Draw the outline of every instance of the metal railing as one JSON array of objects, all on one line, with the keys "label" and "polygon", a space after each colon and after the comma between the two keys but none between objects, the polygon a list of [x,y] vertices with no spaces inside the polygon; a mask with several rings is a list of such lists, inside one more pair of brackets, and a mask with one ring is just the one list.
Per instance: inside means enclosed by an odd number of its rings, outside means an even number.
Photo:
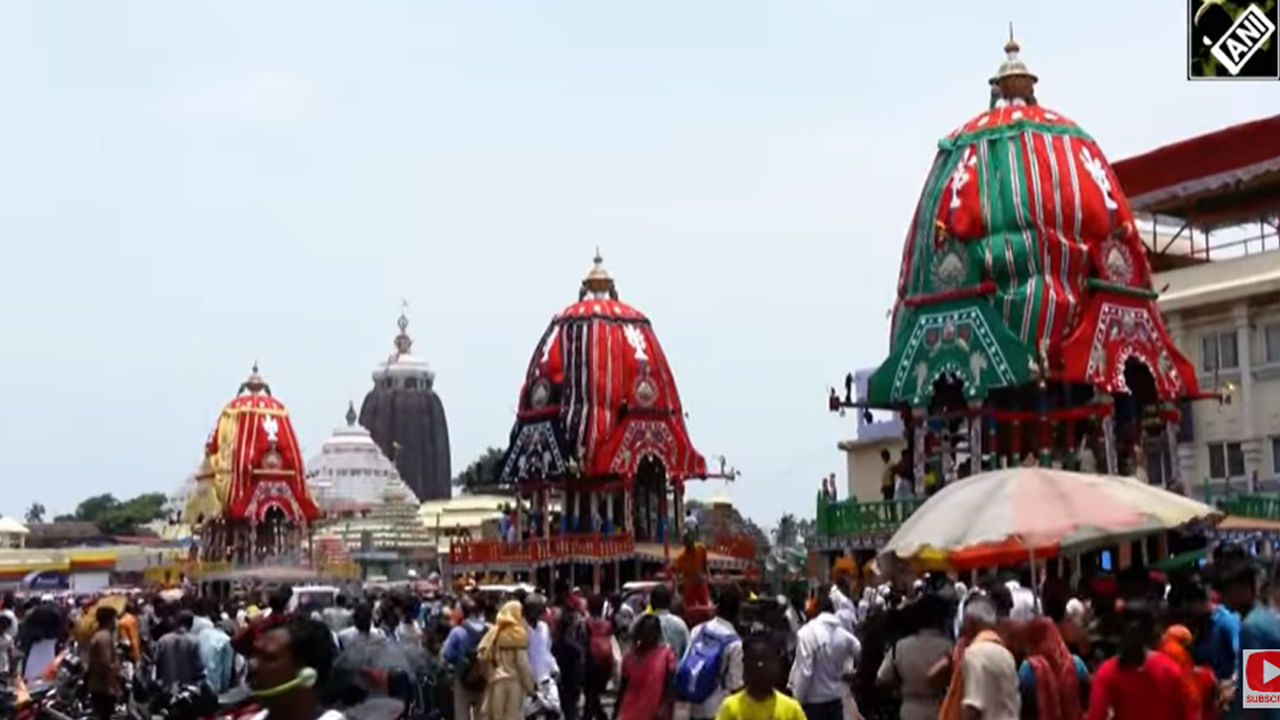
[{"label": "metal railing", "polygon": [[925,501],[924,497],[884,501],[859,501],[855,499],[831,501],[820,495],[817,502],[816,533],[819,537],[832,537],[870,533],[892,532]]}]

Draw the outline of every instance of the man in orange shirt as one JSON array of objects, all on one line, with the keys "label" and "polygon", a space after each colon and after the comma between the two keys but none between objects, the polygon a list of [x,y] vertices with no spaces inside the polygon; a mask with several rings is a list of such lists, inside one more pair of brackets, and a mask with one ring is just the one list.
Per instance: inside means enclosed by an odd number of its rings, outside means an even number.
[{"label": "man in orange shirt", "polygon": [[130,602],[126,607],[125,612],[119,617],[117,624],[119,635],[128,641],[130,658],[136,664],[140,662],[142,652],[137,616],[137,609],[134,603]]},{"label": "man in orange shirt", "polygon": [[673,570],[683,585],[682,597],[685,607],[696,606],[709,606],[711,602],[707,578],[708,555],[704,545],[695,541],[693,533],[687,533],[684,539],[684,548],[675,559],[673,563]]}]

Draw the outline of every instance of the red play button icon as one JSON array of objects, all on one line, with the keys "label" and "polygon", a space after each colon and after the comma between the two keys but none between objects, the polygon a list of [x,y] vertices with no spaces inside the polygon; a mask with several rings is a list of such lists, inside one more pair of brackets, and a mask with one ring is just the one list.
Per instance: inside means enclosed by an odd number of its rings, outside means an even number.
[{"label": "red play button icon", "polygon": [[1280,650],[1256,650],[1252,651],[1244,651],[1246,692],[1258,693],[1280,693]]}]

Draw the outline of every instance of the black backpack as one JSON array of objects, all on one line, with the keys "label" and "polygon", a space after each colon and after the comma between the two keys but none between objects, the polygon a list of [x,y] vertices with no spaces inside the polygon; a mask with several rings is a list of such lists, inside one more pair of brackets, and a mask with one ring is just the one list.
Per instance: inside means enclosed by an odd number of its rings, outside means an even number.
[{"label": "black backpack", "polygon": [[482,693],[487,684],[487,678],[486,669],[478,657],[478,646],[483,635],[464,623],[463,628],[467,634],[470,644],[458,670],[458,679],[464,689],[473,693]]},{"label": "black backpack", "polygon": [[578,612],[571,610],[561,610],[558,617],[551,650],[563,674],[577,674],[584,666],[588,650],[589,638],[585,620]]}]

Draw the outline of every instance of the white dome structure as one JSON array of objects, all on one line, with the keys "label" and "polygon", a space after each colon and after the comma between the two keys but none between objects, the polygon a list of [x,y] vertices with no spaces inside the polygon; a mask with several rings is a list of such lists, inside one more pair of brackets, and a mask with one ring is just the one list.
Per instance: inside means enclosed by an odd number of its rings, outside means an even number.
[{"label": "white dome structure", "polygon": [[316,526],[325,536],[328,555],[344,547],[346,556],[359,565],[364,578],[404,579],[410,570],[432,567],[438,558],[432,538],[420,520],[418,500],[392,463],[373,440],[368,430],[358,424],[355,410],[352,404],[347,410],[345,426],[339,428],[322,444],[320,453],[308,463],[307,485],[324,516]]},{"label": "white dome structure", "polygon": [[307,483],[322,511],[331,514],[368,508],[388,502],[407,503],[416,509],[417,503],[412,491],[401,478],[394,464],[386,457],[365,428],[358,424],[353,403],[345,414],[346,425],[335,430],[332,436],[323,443],[320,453],[307,462]]}]

